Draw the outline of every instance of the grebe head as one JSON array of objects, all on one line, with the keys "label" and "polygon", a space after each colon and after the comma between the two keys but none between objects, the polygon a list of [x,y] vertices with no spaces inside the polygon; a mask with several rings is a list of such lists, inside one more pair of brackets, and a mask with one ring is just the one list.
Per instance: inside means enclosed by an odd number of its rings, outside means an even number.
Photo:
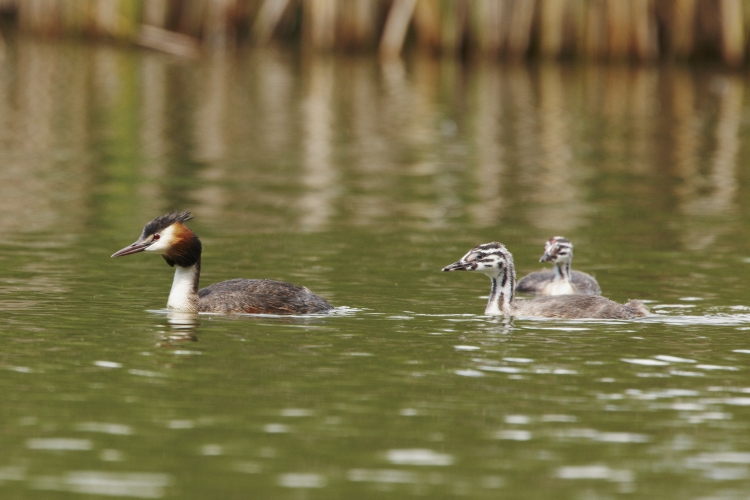
[{"label": "grebe head", "polygon": [[551,262],[555,263],[560,262],[571,262],[573,255],[573,245],[567,238],[556,236],[546,242],[544,255],[540,258],[540,262]]},{"label": "grebe head", "polygon": [[202,247],[199,238],[183,223],[194,218],[188,210],[179,212],[172,212],[156,218],[145,226],[141,235],[136,242],[114,253],[111,257],[119,257],[142,252],[149,252],[161,254],[170,266],[178,265],[182,267],[188,267],[196,263],[200,258]]},{"label": "grebe head", "polygon": [[512,257],[503,244],[497,242],[493,242],[476,246],[465,255],[458,261],[443,268],[442,271],[446,272],[453,271],[472,271],[481,272],[492,278],[496,278],[505,273],[512,267]]}]

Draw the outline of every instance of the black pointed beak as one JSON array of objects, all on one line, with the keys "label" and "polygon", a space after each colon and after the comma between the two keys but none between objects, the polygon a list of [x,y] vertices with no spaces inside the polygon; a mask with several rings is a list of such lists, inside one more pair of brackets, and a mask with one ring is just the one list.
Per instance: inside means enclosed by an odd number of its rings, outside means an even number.
[{"label": "black pointed beak", "polygon": [[443,272],[458,271],[465,271],[471,269],[471,263],[461,262],[463,261],[458,261],[443,268],[442,270]]},{"label": "black pointed beak", "polygon": [[556,255],[553,255],[545,253],[540,259],[539,262],[548,262],[554,260],[555,256]]},{"label": "black pointed beak", "polygon": [[136,241],[136,242],[118,251],[111,255],[111,258],[124,256],[142,252],[147,248],[154,242],[150,241]]}]

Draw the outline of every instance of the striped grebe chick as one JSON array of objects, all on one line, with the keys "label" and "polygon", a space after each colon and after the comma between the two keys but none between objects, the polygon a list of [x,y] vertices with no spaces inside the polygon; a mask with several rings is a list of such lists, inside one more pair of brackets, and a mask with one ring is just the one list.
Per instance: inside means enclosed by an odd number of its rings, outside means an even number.
[{"label": "striped grebe chick", "polygon": [[592,295],[567,295],[540,297],[518,301],[514,300],[515,281],[516,277],[512,254],[500,243],[494,242],[476,246],[457,262],[445,267],[442,271],[477,271],[486,274],[492,281],[490,297],[485,311],[486,315],[500,315],[528,317],[610,319],[630,319],[647,315],[648,311],[641,301],[631,301],[623,305],[600,296]]},{"label": "striped grebe chick", "polygon": [[142,252],[159,253],[171,267],[175,267],[175,274],[167,305],[168,309],[179,311],[264,314],[306,314],[330,312],[333,308],[329,303],[306,288],[289,283],[262,279],[236,279],[220,282],[199,290],[199,285],[202,245],[197,235],[183,223],[193,218],[189,211],[170,213],[156,218],[147,224],[136,242],[114,253],[111,257],[119,257]]},{"label": "striped grebe chick", "polygon": [[601,289],[595,278],[586,273],[570,270],[573,256],[573,246],[569,239],[560,236],[556,236],[547,241],[545,245],[545,251],[539,262],[553,262],[553,271],[546,270],[532,273],[519,280],[516,286],[516,292],[533,293],[537,295],[548,296],[573,294],[588,295],[601,295]]}]

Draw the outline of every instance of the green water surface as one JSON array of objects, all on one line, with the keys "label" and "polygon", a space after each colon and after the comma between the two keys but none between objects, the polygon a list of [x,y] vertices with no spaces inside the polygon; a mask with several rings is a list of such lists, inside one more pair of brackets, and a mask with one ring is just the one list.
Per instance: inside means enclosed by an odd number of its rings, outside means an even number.
[{"label": "green water surface", "polygon": [[[285,498],[740,499],[750,496],[750,189],[748,182],[750,104],[746,76],[706,68],[495,64],[411,58],[384,66],[369,58],[325,58],[268,51],[189,61],[139,50],[10,40],[0,68],[0,493],[1,499],[97,497],[207,499]],[[637,321],[538,321],[484,317],[489,281],[483,275],[439,272],[479,242],[501,241],[514,253],[519,276],[538,269],[545,239],[565,235],[576,244],[574,268],[592,273],[612,300],[644,299],[656,315]],[[239,277],[279,279],[305,285],[338,307],[329,317],[200,317],[197,323],[164,310],[173,272],[160,258],[143,254],[110,260],[110,254],[135,240],[146,222],[172,209],[191,209],[196,217],[189,224],[203,240],[202,284]]]}]

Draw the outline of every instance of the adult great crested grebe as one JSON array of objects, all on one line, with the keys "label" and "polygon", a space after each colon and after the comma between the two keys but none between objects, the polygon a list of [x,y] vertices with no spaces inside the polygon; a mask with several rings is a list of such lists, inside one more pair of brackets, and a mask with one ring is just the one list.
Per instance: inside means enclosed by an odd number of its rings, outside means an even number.
[{"label": "adult great crested grebe", "polygon": [[573,246],[569,239],[557,236],[547,241],[545,245],[545,251],[539,262],[552,262],[554,266],[552,271],[546,270],[532,273],[527,275],[518,281],[516,287],[517,292],[533,293],[541,296],[574,294],[589,295],[601,295],[601,289],[596,279],[586,273],[570,270],[573,256]]},{"label": "adult great crested grebe", "polygon": [[597,295],[564,295],[541,297],[525,300],[514,301],[515,278],[516,278],[512,255],[501,243],[493,242],[476,246],[457,262],[443,268],[442,271],[475,271],[484,273],[491,279],[492,285],[490,297],[485,311],[486,315],[498,315],[576,319],[630,319],[644,316],[650,313],[641,301],[631,301],[623,305]]},{"label": "adult great crested grebe", "polygon": [[174,279],[167,305],[170,310],[201,312],[264,314],[309,314],[330,312],[333,308],[329,303],[306,288],[289,283],[263,279],[234,279],[214,284],[199,290],[199,283],[202,247],[199,237],[183,223],[193,218],[189,210],[167,214],[156,218],[147,224],[136,242],[114,253],[111,257],[119,257],[142,252],[159,253],[171,267],[175,267]]}]

